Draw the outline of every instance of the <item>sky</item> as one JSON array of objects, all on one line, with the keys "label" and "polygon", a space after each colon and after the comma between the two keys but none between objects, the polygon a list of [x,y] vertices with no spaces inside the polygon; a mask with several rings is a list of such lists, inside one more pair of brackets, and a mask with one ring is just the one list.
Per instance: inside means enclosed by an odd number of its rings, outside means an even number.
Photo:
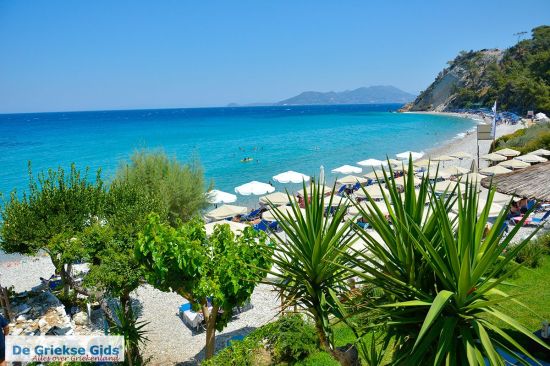
[{"label": "sky", "polygon": [[323,91],[339,91],[374,85],[391,85],[415,94],[427,87],[435,77],[460,50],[510,47],[519,39],[514,34],[543,24],[550,25],[550,0],[495,0],[365,1],[291,0],[187,1],[183,0],[143,1],[139,0],[45,1],[0,0],[0,113],[91,110],[166,108],[222,106],[233,103],[275,102],[308,90]]}]

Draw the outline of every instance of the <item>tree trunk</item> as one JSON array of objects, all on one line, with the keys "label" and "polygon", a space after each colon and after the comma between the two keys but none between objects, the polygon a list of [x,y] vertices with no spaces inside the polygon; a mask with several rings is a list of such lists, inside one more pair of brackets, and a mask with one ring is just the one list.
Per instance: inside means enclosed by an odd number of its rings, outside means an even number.
[{"label": "tree trunk", "polygon": [[347,349],[344,351],[337,348],[333,348],[328,339],[325,331],[322,325],[322,320],[317,317],[319,316],[315,314],[315,323],[316,329],[320,342],[321,347],[343,366],[351,366],[360,365],[357,350],[351,345],[346,346]]},{"label": "tree trunk", "polygon": [[6,317],[10,322],[15,320],[14,314],[12,313],[11,308],[10,301],[7,289],[3,287],[0,284],[0,306],[4,307],[4,312],[6,316]]},{"label": "tree trunk", "polygon": [[218,306],[214,306],[210,312],[206,304],[202,304],[202,310],[203,314],[206,324],[206,337],[205,358],[208,359],[214,356],[215,350],[215,342],[216,322],[218,311],[219,310]]}]

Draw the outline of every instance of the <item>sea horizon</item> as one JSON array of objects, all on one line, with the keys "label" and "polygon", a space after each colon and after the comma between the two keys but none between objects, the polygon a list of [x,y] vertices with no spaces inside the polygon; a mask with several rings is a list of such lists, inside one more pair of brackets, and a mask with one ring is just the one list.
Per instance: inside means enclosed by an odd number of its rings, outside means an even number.
[{"label": "sea horizon", "polygon": [[[284,106],[253,106],[57,112],[0,114],[0,163],[3,167],[0,182],[0,192],[6,195],[15,188],[22,193],[28,184],[27,162],[31,160],[33,173],[60,166],[67,167],[74,162],[79,170],[89,166],[89,177],[93,178],[97,169],[102,168],[102,178],[108,182],[121,162],[127,160],[134,151],[141,149],[161,150],[185,163],[196,155],[203,166],[207,182],[214,181],[214,188],[234,193],[234,187],[252,180],[272,182],[278,190],[297,190],[301,185],[284,185],[273,182],[272,176],[287,170],[294,170],[313,176],[318,175],[320,166],[325,166],[328,182],[337,177],[329,171],[339,166],[370,158],[384,159],[404,150],[427,150],[443,143],[472,128],[475,124],[473,120],[443,115],[426,115],[391,113],[403,104],[373,104],[343,105]],[[257,205],[258,196],[238,196],[237,203],[251,207]],[[249,156],[254,160],[246,164],[240,161]]]}]

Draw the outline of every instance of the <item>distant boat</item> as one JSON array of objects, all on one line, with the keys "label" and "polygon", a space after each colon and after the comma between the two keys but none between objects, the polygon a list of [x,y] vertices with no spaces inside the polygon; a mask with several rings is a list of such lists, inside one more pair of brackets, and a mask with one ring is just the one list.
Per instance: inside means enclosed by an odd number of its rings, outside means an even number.
[{"label": "distant boat", "polygon": [[241,159],[241,163],[242,162],[244,163],[253,161],[254,159],[250,157],[245,157],[247,158]]}]

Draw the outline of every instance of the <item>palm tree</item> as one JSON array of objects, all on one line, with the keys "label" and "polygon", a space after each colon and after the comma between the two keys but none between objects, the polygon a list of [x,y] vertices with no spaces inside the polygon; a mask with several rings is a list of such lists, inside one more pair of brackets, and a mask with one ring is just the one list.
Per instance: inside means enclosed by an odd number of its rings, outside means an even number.
[{"label": "palm tree", "polygon": [[[405,193],[401,196],[392,178],[393,170],[384,173],[390,194],[383,198],[390,212],[388,218],[374,205],[358,206],[363,216],[367,219],[372,230],[355,229],[365,243],[366,250],[345,254],[353,271],[364,283],[382,290],[382,294],[376,298],[365,298],[360,312],[368,321],[367,329],[383,328],[394,341],[394,364],[410,364],[485,365],[486,358],[493,365],[505,365],[497,349],[513,354],[515,350],[533,359],[529,352],[510,335],[509,331],[499,326],[495,320],[506,323],[507,327],[548,348],[529,331],[498,306],[506,301],[517,301],[496,288],[519,269],[519,265],[509,266],[515,256],[529,241],[530,237],[511,247],[510,243],[523,223],[518,224],[506,237],[502,229],[509,206],[502,211],[489,230],[487,224],[494,191],[490,192],[484,206],[479,200],[476,184],[466,183],[463,190],[459,185],[453,190],[438,197],[431,183],[425,178],[416,192],[413,186],[413,167],[411,161],[405,181]],[[451,218],[450,211],[454,204],[457,216]],[[381,239],[376,239],[372,232],[377,232]]]},{"label": "palm tree", "polygon": [[[273,257],[273,262],[276,269],[270,272],[269,283],[279,289],[283,302],[283,307],[300,307],[313,319],[322,347],[342,364],[350,364],[349,355],[335,348],[329,315],[334,313],[332,290],[341,294],[346,291],[346,282],[350,277],[350,272],[345,268],[349,260],[343,254],[347,251],[354,239],[350,234],[350,221],[343,221],[348,207],[338,205],[331,216],[328,212],[332,204],[333,196],[325,197],[324,186],[312,182],[310,193],[304,185],[305,208],[301,210],[298,202],[289,195],[292,210],[285,212],[271,205],[282,232],[274,234],[276,238],[276,245]],[[325,200],[329,200],[328,205],[329,209],[325,206]]]}]

